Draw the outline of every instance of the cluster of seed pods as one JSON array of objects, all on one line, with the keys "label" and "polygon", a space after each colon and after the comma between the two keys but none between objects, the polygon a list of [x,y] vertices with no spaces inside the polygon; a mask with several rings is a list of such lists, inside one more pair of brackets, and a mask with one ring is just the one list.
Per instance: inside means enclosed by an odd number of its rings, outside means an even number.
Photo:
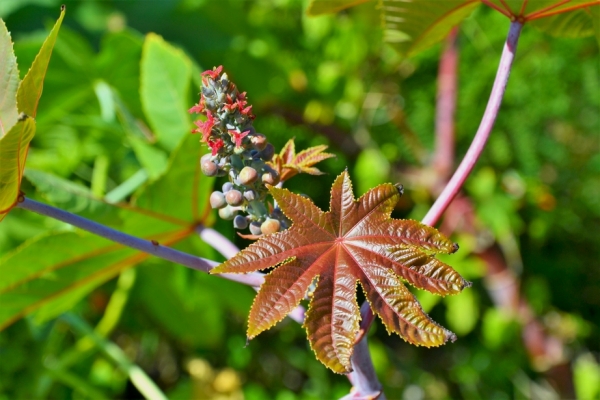
[{"label": "cluster of seed pods", "polygon": [[265,135],[256,132],[252,124],[253,119],[252,106],[247,103],[245,92],[240,93],[220,66],[202,73],[202,84],[200,102],[188,111],[206,116],[206,121],[195,121],[197,128],[191,132],[202,134],[201,140],[209,147],[210,153],[204,155],[200,160],[202,172],[207,176],[226,176],[230,179],[222,187],[222,191],[214,191],[210,197],[210,205],[218,211],[220,217],[227,220],[232,220],[235,228],[241,230],[249,228],[252,235],[270,234],[287,228],[287,221],[278,209],[269,209],[266,199],[268,192],[268,185],[278,185],[280,178],[278,173],[266,163],[274,156],[274,146],[267,141]]}]

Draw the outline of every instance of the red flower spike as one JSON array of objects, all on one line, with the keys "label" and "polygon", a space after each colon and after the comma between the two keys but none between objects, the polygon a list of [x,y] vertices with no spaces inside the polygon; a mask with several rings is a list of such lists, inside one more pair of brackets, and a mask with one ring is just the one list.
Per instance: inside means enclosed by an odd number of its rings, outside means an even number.
[{"label": "red flower spike", "polygon": [[195,105],[187,111],[191,114],[194,113],[202,113],[204,110],[204,104],[200,103]]},{"label": "red flower spike", "polygon": [[219,149],[223,147],[224,145],[224,143],[222,139],[218,139],[214,141],[208,139],[207,143],[211,151],[212,156],[214,156],[218,153]]},{"label": "red flower spike", "polygon": [[217,67],[213,68],[213,70],[207,70],[201,73],[201,75],[202,77],[209,76],[214,80],[220,75],[223,69],[222,65]]},{"label": "red flower spike", "polygon": [[252,105],[249,106],[240,111],[242,115],[246,115],[251,118],[255,118],[254,117],[251,113],[252,107]]},{"label": "red flower spike", "polygon": [[235,147],[237,148],[241,147],[241,143],[243,138],[247,136],[249,134],[250,130],[245,131],[241,133],[238,132],[233,130],[229,130],[228,132],[232,135],[233,138],[235,143]]},{"label": "red flower spike", "polygon": [[208,139],[210,135],[212,129],[215,124],[215,120],[212,114],[208,109],[207,111],[207,115],[208,119],[204,122],[200,121],[196,121],[194,122],[198,127],[199,128],[195,131],[202,133],[202,141],[208,143]]}]

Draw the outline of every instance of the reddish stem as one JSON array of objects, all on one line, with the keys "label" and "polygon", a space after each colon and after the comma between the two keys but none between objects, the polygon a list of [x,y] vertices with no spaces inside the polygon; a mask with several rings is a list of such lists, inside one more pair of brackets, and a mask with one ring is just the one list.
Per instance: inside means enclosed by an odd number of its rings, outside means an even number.
[{"label": "reddish stem", "polygon": [[[594,6],[600,6],[600,0],[596,0],[587,3],[575,5],[570,7],[566,7],[561,9],[550,12],[543,13],[543,11],[537,11],[525,16],[525,21],[530,21],[542,18],[548,17],[559,14],[572,11],[583,8]],[[565,4],[562,3],[558,5]]]},{"label": "reddish stem", "polygon": [[504,47],[496,77],[488,103],[478,130],[464,158],[453,176],[427,214],[422,221],[424,224],[434,226],[448,206],[458,193],[482,152],[489,136],[498,113],[508,80],[517,47],[518,41],[522,26],[520,22],[514,21],[510,25],[508,36]]},{"label": "reddish stem", "polygon": [[483,3],[501,13],[506,16],[512,20],[513,19],[513,15],[508,11],[496,5],[490,1],[488,0],[481,0],[482,2]]},{"label": "reddish stem", "polygon": [[440,60],[438,75],[437,99],[435,125],[435,136],[436,140],[433,161],[434,168],[440,180],[446,181],[451,172],[454,160],[455,113],[456,109],[458,53],[457,44],[457,36],[458,30],[455,26],[451,31],[445,41],[445,47]]}]

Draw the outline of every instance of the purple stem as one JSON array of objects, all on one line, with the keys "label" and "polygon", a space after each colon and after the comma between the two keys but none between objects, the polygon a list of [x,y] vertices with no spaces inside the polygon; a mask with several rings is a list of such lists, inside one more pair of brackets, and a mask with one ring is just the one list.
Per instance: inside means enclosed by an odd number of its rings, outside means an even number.
[{"label": "purple stem", "polygon": [[[469,149],[455,173],[425,217],[423,218],[422,223],[432,226],[436,223],[458,192],[481,154],[489,136],[496,118],[503,97],[510,73],[522,27],[521,23],[515,21],[511,23],[500,61],[498,70],[487,106],[478,130]],[[373,320],[373,312],[366,301],[361,308],[362,321],[360,327],[364,331],[364,335],[357,345],[351,361],[354,371],[348,376],[356,391],[350,395],[369,397],[380,385],[375,374],[373,364],[367,349],[365,354],[367,333]]]},{"label": "purple stem", "polygon": [[[60,209],[26,198],[22,202],[17,203],[16,207],[35,212],[39,214],[53,218],[77,227],[112,241],[164,259],[197,270],[207,272],[220,263],[198,257],[165,246],[157,245],[148,240],[142,239],[116,230],[82,217]],[[258,287],[264,282],[264,274],[256,273],[242,275],[238,274],[220,274],[221,277],[251,286]]]},{"label": "purple stem", "polygon": [[489,100],[477,132],[465,156],[454,174],[436,201],[421,222],[431,226],[437,222],[443,213],[458,193],[482,152],[495,122],[508,80],[517,47],[518,41],[522,27],[521,23],[515,21],[510,24],[508,36],[504,46],[497,73]]}]

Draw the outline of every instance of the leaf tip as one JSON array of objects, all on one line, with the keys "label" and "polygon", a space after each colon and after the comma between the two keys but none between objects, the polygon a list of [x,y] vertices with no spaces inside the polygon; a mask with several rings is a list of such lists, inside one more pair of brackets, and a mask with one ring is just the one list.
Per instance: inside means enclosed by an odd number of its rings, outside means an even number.
[{"label": "leaf tip", "polygon": [[447,343],[449,341],[453,343],[457,340],[457,338],[456,334],[448,330],[445,330],[445,343]]},{"label": "leaf tip", "polygon": [[398,183],[394,184],[394,185],[396,188],[400,196],[402,196],[404,193],[404,188],[402,184]]}]

